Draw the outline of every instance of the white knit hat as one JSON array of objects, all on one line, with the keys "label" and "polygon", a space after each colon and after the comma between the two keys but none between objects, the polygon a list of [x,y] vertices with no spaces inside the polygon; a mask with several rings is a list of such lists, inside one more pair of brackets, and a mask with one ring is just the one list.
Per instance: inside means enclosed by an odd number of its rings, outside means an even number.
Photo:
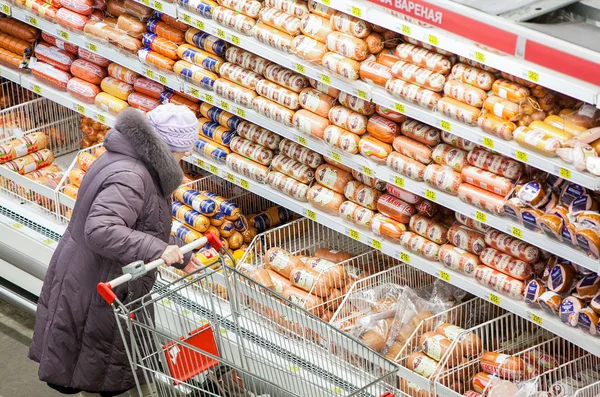
[{"label": "white knit hat", "polygon": [[156,132],[170,148],[174,152],[186,152],[190,150],[198,138],[198,129],[199,127],[198,120],[193,112],[186,106],[182,106],[168,103],[161,105],[147,113],[148,118],[150,123]]}]

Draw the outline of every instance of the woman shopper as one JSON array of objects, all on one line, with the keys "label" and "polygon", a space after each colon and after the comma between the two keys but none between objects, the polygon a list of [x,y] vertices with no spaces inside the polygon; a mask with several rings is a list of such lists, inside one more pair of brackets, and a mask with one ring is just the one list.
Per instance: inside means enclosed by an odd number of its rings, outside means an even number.
[{"label": "woman shopper", "polygon": [[[200,264],[191,254],[183,256],[179,248],[184,242],[171,236],[171,194],[182,182],[183,174],[178,162],[192,147],[198,135],[198,119],[186,106],[160,105],[146,115],[131,107],[119,113],[115,127],[107,133],[104,144],[107,151],[94,161],[82,181],[71,220],[50,262],[38,303],[34,334],[28,357],[39,363],[39,378],[53,388],[65,394],[98,395],[104,397],[138,395],[134,378],[112,308],[96,293],[96,284],[121,276],[123,266],[138,260],[146,262],[159,258],[179,269]],[[154,285],[156,270],[139,279],[118,287],[114,291],[121,302],[130,302],[148,293]],[[151,395],[150,387],[145,386],[144,396]]]}]

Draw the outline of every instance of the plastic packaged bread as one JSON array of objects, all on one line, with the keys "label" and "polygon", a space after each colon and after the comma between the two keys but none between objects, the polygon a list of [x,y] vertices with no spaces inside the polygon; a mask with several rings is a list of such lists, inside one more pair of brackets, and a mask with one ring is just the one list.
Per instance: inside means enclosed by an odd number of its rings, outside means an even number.
[{"label": "plastic packaged bread", "polygon": [[262,165],[248,159],[236,153],[231,154],[227,155],[226,162],[227,166],[235,172],[260,183],[266,183],[269,172],[268,168]]},{"label": "plastic packaged bread", "polygon": [[[296,112],[266,98],[257,95],[252,101],[252,107],[257,113],[290,127],[296,125],[295,120]],[[251,91],[247,96],[256,95],[254,91]]]}]

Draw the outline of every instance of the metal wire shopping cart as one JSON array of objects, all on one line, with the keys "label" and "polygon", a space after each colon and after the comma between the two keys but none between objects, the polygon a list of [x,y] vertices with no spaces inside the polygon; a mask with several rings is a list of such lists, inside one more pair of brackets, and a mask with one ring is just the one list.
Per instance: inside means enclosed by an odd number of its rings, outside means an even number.
[{"label": "metal wire shopping cart", "polygon": [[[148,264],[134,263],[124,269],[128,272],[117,279],[98,285],[98,291],[113,308],[115,315],[140,392],[140,384],[151,384],[155,396],[246,397],[257,395],[310,397],[349,396],[379,397],[391,391],[400,396],[395,387],[397,367],[362,344],[237,271],[231,256],[215,237],[208,233],[204,237],[182,248],[186,252],[209,244],[220,252],[220,266],[200,269],[184,277],[170,280],[159,279],[153,292],[127,304],[120,302],[111,290],[164,263],[160,260]],[[290,326],[288,335],[272,330],[274,321],[282,327]],[[310,334],[313,338],[298,338],[298,334]]]}]

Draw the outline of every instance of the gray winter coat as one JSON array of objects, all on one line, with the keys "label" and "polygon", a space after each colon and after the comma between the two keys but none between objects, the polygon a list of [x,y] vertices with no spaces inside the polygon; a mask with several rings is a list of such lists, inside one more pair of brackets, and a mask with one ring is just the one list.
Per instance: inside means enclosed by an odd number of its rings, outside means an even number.
[{"label": "gray winter coat", "polygon": [[[149,261],[159,258],[169,243],[182,246],[181,240],[170,237],[172,219],[170,194],[181,184],[183,174],[176,160],[165,143],[158,137],[142,113],[129,108],[119,114],[115,128],[106,135],[105,144],[107,151],[94,162],[83,179],[70,223],[57,248],[49,265],[38,304],[35,329],[28,357],[40,363],[39,376],[41,380],[52,384],[94,392],[123,391],[136,386],[112,310],[96,291],[96,285],[100,282],[108,281],[122,274],[122,266],[137,260]],[[114,289],[118,299],[125,302],[133,300],[151,291],[155,278],[155,273]]]}]

